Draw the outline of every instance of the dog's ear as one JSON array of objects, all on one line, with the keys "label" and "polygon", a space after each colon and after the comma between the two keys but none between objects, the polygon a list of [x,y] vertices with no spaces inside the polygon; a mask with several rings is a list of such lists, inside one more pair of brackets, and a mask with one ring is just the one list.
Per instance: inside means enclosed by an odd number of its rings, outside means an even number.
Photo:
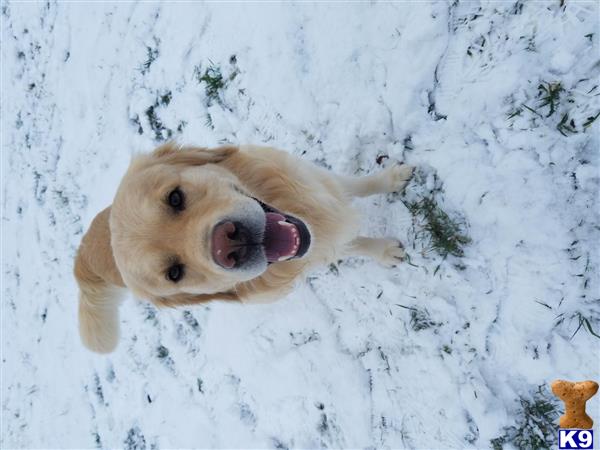
[{"label": "dog's ear", "polygon": [[199,147],[181,146],[170,140],[156,149],[149,155],[151,161],[168,164],[183,165],[201,165],[211,163],[218,163],[226,159],[236,153],[240,149],[236,146],[226,145],[210,149],[203,147]]},{"label": "dog's ear", "polygon": [[83,344],[89,349],[99,353],[109,353],[117,346],[119,338],[119,307],[125,286],[114,260],[111,247],[109,223],[110,207],[101,212],[96,216],[82,240],[75,261],[74,274],[80,289],[79,296],[79,330]]},{"label": "dog's ear", "polygon": [[171,307],[173,308],[181,306],[188,306],[195,305],[212,301],[218,301],[239,302],[241,301],[237,293],[231,291],[226,292],[222,292],[210,294],[185,294],[187,293],[177,294],[166,297],[152,297],[151,300],[157,307]]}]

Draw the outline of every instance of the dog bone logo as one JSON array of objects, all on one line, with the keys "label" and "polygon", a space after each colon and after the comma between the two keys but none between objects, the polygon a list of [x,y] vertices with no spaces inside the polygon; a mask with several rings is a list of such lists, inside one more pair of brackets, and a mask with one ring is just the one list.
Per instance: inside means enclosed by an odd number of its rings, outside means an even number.
[{"label": "dog bone logo", "polygon": [[559,428],[580,429],[591,429],[593,425],[593,420],[586,413],[586,402],[595,395],[598,390],[599,384],[593,381],[573,382],[562,380],[556,380],[551,384],[552,392],[565,403],[565,414],[559,418]]}]

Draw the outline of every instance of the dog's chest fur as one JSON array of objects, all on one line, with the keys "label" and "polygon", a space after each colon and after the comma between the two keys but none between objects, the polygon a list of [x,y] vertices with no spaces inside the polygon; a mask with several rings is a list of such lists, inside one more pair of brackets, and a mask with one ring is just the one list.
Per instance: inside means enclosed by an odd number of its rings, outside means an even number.
[{"label": "dog's chest fur", "polygon": [[242,146],[241,151],[219,164],[233,172],[253,195],[281,210],[299,217],[309,226],[312,236],[311,248],[306,258],[273,265],[258,279],[238,285],[238,291],[243,295],[245,290],[261,284],[261,279],[282,286],[288,283],[313,266],[325,264],[336,260],[341,249],[358,234],[359,223],[358,212],[350,205],[350,199],[335,179],[329,176],[327,171],[290,155],[269,148]]}]

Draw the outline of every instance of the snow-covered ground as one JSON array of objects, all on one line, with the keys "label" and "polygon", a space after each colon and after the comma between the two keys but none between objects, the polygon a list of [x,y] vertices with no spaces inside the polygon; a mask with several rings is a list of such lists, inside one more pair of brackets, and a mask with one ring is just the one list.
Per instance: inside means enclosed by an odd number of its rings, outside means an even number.
[{"label": "snow-covered ground", "polygon": [[[136,2],[32,3],[2,2],[2,433],[1,448],[346,447],[409,448],[522,447],[553,444],[560,406],[549,393],[548,383],[554,379],[600,379],[600,303],[599,264],[599,124],[600,100],[599,7],[596,1],[505,1],[361,3],[157,3]],[[159,311],[142,301],[129,299],[122,309],[122,342],[114,354],[100,357],[83,349],[77,333],[77,288],[70,271],[81,236],[97,212],[109,205],[133,151],[147,151],[167,137],[194,144],[250,143],[274,145],[342,173],[372,173],[394,158],[420,167],[405,196],[389,195],[360,200],[366,233],[401,237],[408,248],[412,261],[389,271],[367,260],[351,259],[314,273],[288,298],[267,306],[213,305],[186,310]],[[443,257],[434,249],[424,216],[406,207],[431,198],[470,239],[462,256]],[[587,406],[593,418],[600,423],[599,394]]]}]

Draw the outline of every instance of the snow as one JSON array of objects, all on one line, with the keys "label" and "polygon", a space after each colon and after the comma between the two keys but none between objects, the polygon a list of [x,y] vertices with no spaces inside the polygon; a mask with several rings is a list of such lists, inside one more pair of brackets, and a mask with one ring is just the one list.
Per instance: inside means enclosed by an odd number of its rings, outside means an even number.
[{"label": "snow", "polygon": [[[472,2],[322,3],[30,3],[2,2],[2,448],[346,447],[423,448],[484,448],[518,420],[519,398],[529,396],[555,379],[599,379],[600,343],[580,321],[584,317],[596,333],[600,333],[598,120],[584,128],[586,120],[600,112],[598,48],[599,5],[594,1]],[[97,212],[109,205],[133,153],[152,149],[169,134],[182,142],[210,145],[226,142],[274,145],[343,174],[363,174],[377,171],[380,154],[418,166],[419,174],[406,193],[358,200],[368,235],[400,237],[406,244],[412,262],[390,270],[356,257],[315,272],[288,297],[270,306],[218,305],[160,312],[141,300],[129,299],[122,307],[122,342],[110,356],[92,355],[80,345],[77,328],[77,287],[71,274],[73,258],[82,235]],[[444,257],[424,249],[428,244],[403,202],[432,192],[449,215],[465,218],[470,242],[463,257]],[[211,101],[198,78],[209,66],[220,67],[227,86]],[[554,113],[540,103],[538,85],[561,82],[562,90]],[[591,417],[600,422],[600,395],[587,403]],[[560,124],[565,112],[575,122],[573,133]]]}]

